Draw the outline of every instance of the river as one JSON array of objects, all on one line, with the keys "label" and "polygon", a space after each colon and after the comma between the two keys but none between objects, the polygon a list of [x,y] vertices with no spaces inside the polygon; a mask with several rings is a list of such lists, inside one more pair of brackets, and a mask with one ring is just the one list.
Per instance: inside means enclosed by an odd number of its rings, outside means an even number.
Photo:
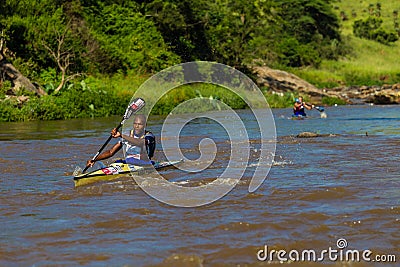
[{"label": "river", "polygon": [[[273,109],[277,138],[275,158],[267,178],[256,192],[249,193],[247,189],[254,166],[249,162],[244,176],[233,190],[223,198],[204,206],[193,208],[180,208],[164,204],[150,197],[130,178],[74,188],[72,174],[76,166],[84,167],[84,162],[93,156],[107,138],[110,130],[119,123],[119,117],[42,122],[0,123],[0,266],[268,266],[281,265],[276,254],[262,262],[259,258],[265,254],[265,249],[286,251],[286,260],[296,255],[293,251],[315,250],[318,256],[324,250],[371,252],[366,259],[347,263],[327,253],[322,261],[300,261],[290,266],[398,266],[393,261],[393,255],[400,263],[400,106],[361,106],[326,107],[327,118],[321,119],[317,110],[308,111],[310,118],[299,121],[290,120],[291,109]],[[184,174],[175,169],[166,170],[163,175],[177,184],[196,185],[216,178],[226,166],[229,157],[226,153],[226,133],[218,134],[220,126],[206,120],[198,120],[182,132],[182,150],[189,157],[197,158],[196,146],[203,136],[214,137],[217,148],[216,164],[200,173]],[[161,130],[163,117],[150,118],[148,127],[157,135]],[[295,138],[304,130],[324,134],[316,138]],[[251,121],[250,111],[238,111],[242,119]],[[159,146],[155,157],[162,158],[162,152]],[[386,260],[385,264],[376,264],[377,259]],[[252,140],[252,129],[248,129]]]}]

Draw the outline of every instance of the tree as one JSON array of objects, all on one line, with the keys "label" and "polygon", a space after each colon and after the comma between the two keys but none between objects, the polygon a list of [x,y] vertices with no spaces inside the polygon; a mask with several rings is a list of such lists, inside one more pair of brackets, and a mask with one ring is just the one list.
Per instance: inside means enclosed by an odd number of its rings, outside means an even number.
[{"label": "tree", "polygon": [[[10,37],[9,45],[16,56],[16,62],[23,62],[20,65],[31,78],[44,83],[53,82],[60,84],[55,91],[59,91],[65,83],[76,75],[70,75],[70,72],[77,73],[84,71],[81,58],[75,56],[77,53],[81,54],[84,49],[80,39],[75,36],[71,30],[71,24],[67,23],[62,5],[46,0],[38,1],[40,0],[21,0],[7,6],[14,11],[10,16],[5,18],[2,22]],[[40,73],[49,69],[57,70],[59,75],[52,77],[56,80],[48,81],[44,81],[40,79]]]},{"label": "tree", "polygon": [[102,50],[116,67],[112,71],[134,69],[140,72],[149,72],[158,71],[181,61],[177,55],[170,51],[163,38],[152,21],[144,16],[137,10],[139,8],[126,7],[114,4],[108,5],[101,4],[95,8],[85,9],[87,20],[91,28],[91,33],[98,41]]},{"label": "tree", "polygon": [[271,51],[272,43],[269,41],[275,37],[279,27],[275,22],[278,18],[271,16],[271,1],[255,0],[251,1],[239,0],[235,1],[231,0],[217,0],[208,4],[207,9],[207,14],[206,35],[211,47],[215,59],[224,63],[243,70],[247,64],[252,64],[254,59],[265,58],[267,54]]},{"label": "tree", "polygon": [[82,73],[76,73],[69,76],[69,69],[73,59],[75,57],[72,46],[68,45],[68,33],[70,30],[70,23],[69,21],[61,33],[60,30],[54,29],[56,36],[56,43],[54,48],[44,40],[42,40],[42,44],[48,51],[57,65],[61,73],[61,80],[54,92],[57,93],[64,87],[67,82],[77,77],[82,75]]},{"label": "tree", "polygon": [[317,0],[294,0],[290,1],[284,0],[277,0],[276,3],[278,9],[278,13],[280,17],[284,18],[285,28],[285,32],[299,40],[302,43],[308,43],[313,42],[315,35],[320,35],[325,39],[331,40],[336,39],[340,41],[339,26],[339,22],[337,17],[330,6],[329,1]]},{"label": "tree", "polygon": [[370,17],[364,20],[358,20],[354,22],[353,27],[353,32],[356,37],[367,39],[374,40],[383,44],[389,44],[394,42],[398,40],[398,36],[394,33],[388,32],[384,30],[381,26],[383,22],[381,18]]},{"label": "tree", "polygon": [[141,12],[153,21],[158,30],[162,35],[166,43],[171,47],[172,51],[181,57],[183,61],[202,60],[211,60],[212,58],[211,49],[205,33],[205,26],[207,22],[205,11],[208,5],[208,1],[200,0],[196,1],[184,0],[170,0],[166,1],[158,0],[153,1],[146,1],[142,3]]},{"label": "tree", "polygon": [[[282,42],[284,43],[287,38],[295,38],[303,48],[297,49],[300,58],[304,57],[299,63],[307,65],[314,65],[318,66],[318,62],[323,58],[332,59],[337,59],[339,55],[344,54],[344,49],[339,31],[339,22],[337,17],[329,4],[330,1],[316,0],[295,0],[291,1],[283,0],[275,0],[277,15],[283,19],[281,41],[278,47],[282,47]],[[294,67],[304,66],[302,65],[294,64]],[[313,61],[312,57],[316,58]]]}]

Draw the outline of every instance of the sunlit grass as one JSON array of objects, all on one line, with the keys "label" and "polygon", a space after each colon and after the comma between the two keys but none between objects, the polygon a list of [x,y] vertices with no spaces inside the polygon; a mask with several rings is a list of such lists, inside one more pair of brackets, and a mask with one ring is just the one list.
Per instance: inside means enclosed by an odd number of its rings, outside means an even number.
[{"label": "sunlit grass", "polygon": [[319,87],[328,87],[335,84],[348,85],[379,85],[387,83],[391,84],[400,82],[400,63],[399,59],[400,51],[400,40],[391,45],[384,45],[374,41],[357,38],[353,34],[353,22],[360,19],[366,19],[369,15],[369,5],[376,9],[377,3],[381,3],[381,17],[383,21],[383,28],[387,31],[394,32],[394,11],[400,12],[400,1],[396,0],[375,1],[355,0],[339,0],[333,2],[332,5],[336,13],[339,17],[343,11],[348,19],[341,21],[341,32],[348,40],[349,44],[352,48],[352,53],[338,61],[323,61],[319,69],[315,69],[298,71],[298,75]]},{"label": "sunlit grass", "polygon": [[331,3],[337,15],[340,17],[341,12],[344,12],[347,18],[348,19],[341,22],[342,26],[342,32],[344,35],[348,35],[352,34],[352,26],[354,21],[367,18],[369,15],[369,7],[371,3],[376,10],[376,4],[379,3],[381,4],[381,17],[383,20],[383,25],[382,25],[385,30],[392,31],[394,30],[393,15],[394,10],[400,11],[400,1],[396,0],[369,1],[363,0],[338,0]]},{"label": "sunlit grass", "polygon": [[346,86],[357,85],[373,85],[392,84],[400,82],[400,62],[399,58],[400,52],[400,45],[399,41],[390,46],[384,45],[374,41],[362,39],[352,36],[348,39],[353,50],[352,54],[337,61],[327,60],[323,61],[321,65],[318,69],[312,68],[292,70],[292,72],[311,83],[320,88],[330,88],[342,85]]}]

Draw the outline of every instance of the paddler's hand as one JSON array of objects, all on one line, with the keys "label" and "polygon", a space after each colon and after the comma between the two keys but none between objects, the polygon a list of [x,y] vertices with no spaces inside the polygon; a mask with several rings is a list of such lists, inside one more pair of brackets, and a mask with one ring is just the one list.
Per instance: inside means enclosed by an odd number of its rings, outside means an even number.
[{"label": "paddler's hand", "polygon": [[91,160],[88,160],[86,166],[89,167],[93,167],[93,166],[95,162],[95,160],[94,162],[91,158]]},{"label": "paddler's hand", "polygon": [[118,129],[114,128],[111,132],[112,137],[114,138],[118,138],[122,136],[120,132],[116,130]]}]

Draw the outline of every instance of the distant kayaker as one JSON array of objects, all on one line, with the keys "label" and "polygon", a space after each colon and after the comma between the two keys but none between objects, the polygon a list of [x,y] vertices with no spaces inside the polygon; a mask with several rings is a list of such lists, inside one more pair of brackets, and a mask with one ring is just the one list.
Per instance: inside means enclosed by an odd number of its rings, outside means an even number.
[{"label": "distant kayaker", "polygon": [[315,105],[308,104],[304,102],[303,103],[303,99],[301,96],[297,98],[296,97],[293,109],[294,115],[295,116],[302,116],[306,117],[305,108],[309,110],[310,110],[315,107],[313,106]]},{"label": "distant kayaker", "polygon": [[[153,157],[155,149],[156,143],[154,135],[149,131],[145,131],[146,123],[146,117],[143,115],[136,115],[134,119],[133,125],[133,129],[131,130],[129,135],[122,134],[114,128],[111,133],[113,138],[121,138],[121,140],[114,145],[111,149],[102,153],[97,157],[96,161],[107,159],[111,157],[117,153],[124,145],[125,147],[126,156],[125,160],[120,160],[116,161],[130,164],[135,165],[147,165],[152,164],[151,158]],[[96,163],[92,159],[87,161],[87,166],[92,167]]]}]

